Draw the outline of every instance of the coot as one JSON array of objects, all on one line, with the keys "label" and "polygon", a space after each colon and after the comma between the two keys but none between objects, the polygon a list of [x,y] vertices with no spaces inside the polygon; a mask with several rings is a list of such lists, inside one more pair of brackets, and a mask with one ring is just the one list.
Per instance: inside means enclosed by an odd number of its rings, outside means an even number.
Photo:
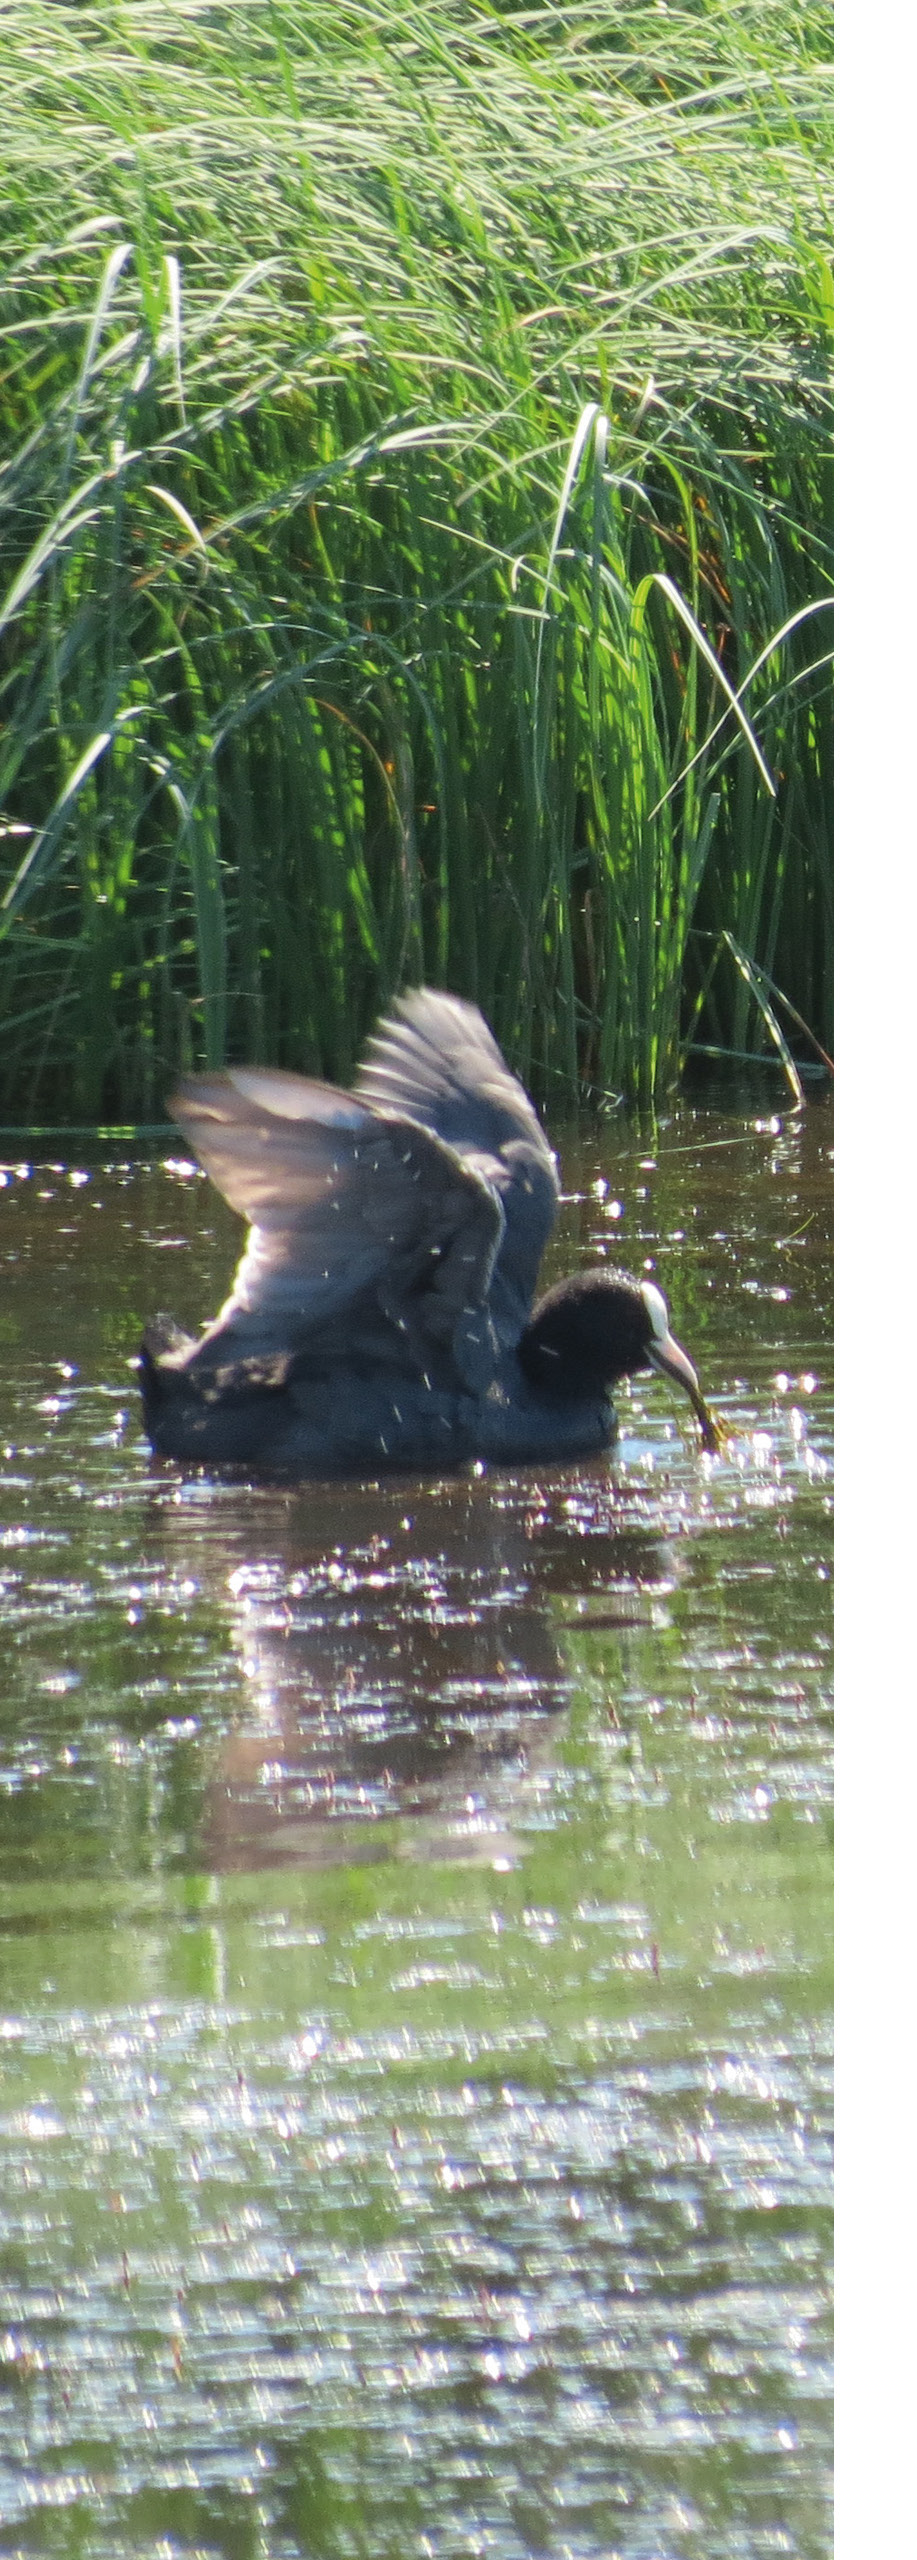
[{"label": "coot", "polygon": [[475,1006],[426,988],[405,996],[377,1029],[352,1092],[262,1067],[185,1078],[168,1108],[217,1186],[250,1227],[228,1301],[197,1341],[160,1316],[145,1333],[140,1364],[145,1424],[156,1451],[181,1461],[297,1475],[436,1469],[475,1459],[505,1463],[567,1459],[600,1450],[615,1438],[612,1386],[630,1372],[656,1368],[686,1389],[709,1449],[719,1437],[689,1359],[670,1334],[665,1300],[657,1286],[600,1268],[560,1281],[532,1305],[540,1259],[557,1212],[557,1165],[534,1110]]}]

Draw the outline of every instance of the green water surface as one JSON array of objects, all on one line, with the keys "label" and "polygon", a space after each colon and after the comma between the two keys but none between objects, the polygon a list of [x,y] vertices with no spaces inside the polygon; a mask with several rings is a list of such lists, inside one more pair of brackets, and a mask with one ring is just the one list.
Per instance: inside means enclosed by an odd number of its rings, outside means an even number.
[{"label": "green water surface", "polygon": [[615,1121],[563,1138],[566,1202],[554,1270],[602,1255],[655,1276],[729,1438],[722,1457],[703,1456],[687,1401],[650,1377],[623,1395],[616,1456],[584,1467],[347,1487],[255,1488],[181,1476],[146,1452],[129,1364],[144,1316],[163,1306],[197,1325],[224,1295],[240,1230],[200,1177],[122,1142],[0,1141],[0,2401],[0,2552],[98,2560],[159,2553],[234,2560],[472,2560],[809,2560],[828,2551],[830,2236],[830,1112],[817,1096],[797,1121],[768,1078],[762,1092],[680,1106],[648,1135]]}]

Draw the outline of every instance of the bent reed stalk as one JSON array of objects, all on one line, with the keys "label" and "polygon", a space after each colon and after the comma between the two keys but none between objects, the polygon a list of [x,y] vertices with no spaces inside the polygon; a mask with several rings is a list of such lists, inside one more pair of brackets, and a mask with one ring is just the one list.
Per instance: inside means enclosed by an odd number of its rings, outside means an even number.
[{"label": "bent reed stalk", "polygon": [[175,1069],[245,1054],[348,1080],[368,1021],[402,981],[424,978],[475,998],[523,1077],[555,1103],[584,1090],[648,1103],[677,1079],[689,1040],[745,1053],[769,1046],[754,991],[769,985],[819,1041],[829,1036],[830,870],[828,824],[826,19],[786,4],[537,8],[517,16],[452,0],[418,6],[143,0],[138,7],[9,6],[0,77],[8,165],[3,213],[0,675],[0,1109],[52,1118],[156,1118]]}]

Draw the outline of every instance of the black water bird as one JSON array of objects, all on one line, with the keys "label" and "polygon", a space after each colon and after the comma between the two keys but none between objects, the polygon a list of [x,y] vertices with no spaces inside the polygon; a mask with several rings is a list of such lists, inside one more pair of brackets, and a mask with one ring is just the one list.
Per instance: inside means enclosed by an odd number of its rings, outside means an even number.
[{"label": "black water bird", "polygon": [[179,1461],[301,1475],[435,1469],[477,1459],[506,1463],[568,1459],[609,1445],[617,1427],[609,1390],[630,1372],[655,1368],[687,1390],[708,1449],[719,1437],[690,1362],[669,1331],[666,1303],[657,1286],[598,1268],[561,1281],[533,1304],[539,1262],[556,1214],[559,1186],[555,1160],[531,1103],[475,1007],[446,994],[423,989],[404,998],[376,1030],[352,1092],[263,1067],[190,1076],[170,1102],[170,1112],[224,1197],[250,1222],[247,1242],[226,1304],[196,1342],[163,1316],[146,1328],[140,1362],[145,1424],[155,1449]]}]

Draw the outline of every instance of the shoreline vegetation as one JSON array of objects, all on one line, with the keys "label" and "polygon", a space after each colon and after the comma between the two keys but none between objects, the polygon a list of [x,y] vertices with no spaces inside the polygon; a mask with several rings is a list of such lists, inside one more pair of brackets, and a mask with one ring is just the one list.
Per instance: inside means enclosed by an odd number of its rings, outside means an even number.
[{"label": "shoreline vegetation", "polygon": [[0,1114],[4,1119],[156,1121],[176,1071],[245,1056],[349,1081],[368,1025],[402,983],[423,979],[477,1000],[524,1081],[553,1108],[583,1097],[649,1105],[675,1084],[692,1049],[812,1061],[830,1038],[830,15],[772,0],[595,0],[518,9],[458,0],[130,0],[92,7],[11,3],[2,10],[0,116],[5,134],[0,301]]}]

